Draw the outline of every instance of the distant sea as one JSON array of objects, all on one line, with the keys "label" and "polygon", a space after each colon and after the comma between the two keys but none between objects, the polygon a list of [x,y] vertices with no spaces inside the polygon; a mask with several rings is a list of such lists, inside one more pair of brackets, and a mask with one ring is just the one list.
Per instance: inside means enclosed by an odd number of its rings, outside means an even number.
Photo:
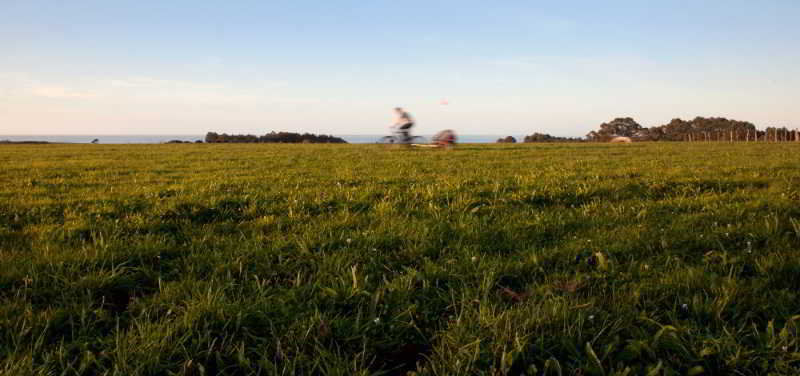
[{"label": "distant sea", "polygon": [[[203,140],[205,135],[0,135],[0,141],[6,140],[13,141],[42,141],[60,143],[90,143],[97,138],[100,144],[155,144],[164,143],[172,140],[189,141]],[[508,135],[458,135],[458,142],[463,143],[493,143],[499,138],[507,136]],[[384,135],[334,135],[343,139],[350,143],[359,144],[374,143]],[[518,141],[522,140],[523,136],[517,135],[513,135]],[[431,135],[423,135],[425,137],[430,140]]]}]

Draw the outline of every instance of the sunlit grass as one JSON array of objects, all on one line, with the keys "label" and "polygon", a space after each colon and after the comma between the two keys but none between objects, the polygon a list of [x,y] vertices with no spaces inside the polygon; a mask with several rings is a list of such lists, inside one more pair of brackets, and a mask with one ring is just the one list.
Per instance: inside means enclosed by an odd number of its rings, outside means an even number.
[{"label": "sunlit grass", "polygon": [[583,144],[462,146],[451,151],[387,149],[372,145],[4,145],[0,154],[0,374],[189,374],[436,374],[716,374],[797,374],[800,363],[798,343],[800,267],[800,144],[661,143],[621,145]]}]

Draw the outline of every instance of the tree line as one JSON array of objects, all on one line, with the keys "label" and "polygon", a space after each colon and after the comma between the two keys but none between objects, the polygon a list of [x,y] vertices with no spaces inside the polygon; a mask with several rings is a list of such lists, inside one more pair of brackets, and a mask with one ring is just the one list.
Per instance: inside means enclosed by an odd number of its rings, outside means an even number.
[{"label": "tree line", "polygon": [[[587,140],[581,138],[563,137],[554,136],[547,134],[535,132],[534,134],[524,136],[522,143],[535,143],[542,142],[546,143],[559,142],[582,142]],[[506,137],[497,139],[496,143],[517,143],[517,139],[511,135]]]},{"label": "tree line", "polygon": [[[607,142],[618,137],[627,137],[634,141],[687,141],[691,142],[706,141],[769,141],[773,142],[794,141],[800,142],[800,130],[783,127],[768,127],[762,130],[757,129],[753,123],[720,117],[697,117],[691,120],[675,119],[666,124],[652,127],[644,127],[630,117],[620,117],[608,122],[602,123],[599,128],[588,133],[585,138],[559,137],[544,133],[535,133],[525,136],[522,142],[528,143],[541,142]],[[496,143],[514,143],[519,142],[513,136],[497,139]]]},{"label": "tree line", "polygon": [[261,136],[251,135],[238,135],[218,134],[214,132],[208,132],[205,138],[205,143],[347,143],[344,139],[330,135],[318,135],[307,133],[302,134],[289,132],[273,132]]},{"label": "tree line", "polygon": [[800,141],[800,133],[796,130],[791,130],[785,127],[770,127],[759,131],[753,123],[719,117],[697,117],[692,120],[673,119],[669,123],[659,126],[645,128],[629,116],[624,118],[617,118],[609,122],[601,124],[598,130],[589,132],[586,136],[587,141],[605,142],[617,137],[628,137],[636,141],[731,141]]},{"label": "tree line", "polygon": [[540,142],[579,142],[586,141],[580,138],[564,137],[552,136],[552,135],[535,132],[534,134],[528,135],[524,137],[523,142],[527,143]]}]

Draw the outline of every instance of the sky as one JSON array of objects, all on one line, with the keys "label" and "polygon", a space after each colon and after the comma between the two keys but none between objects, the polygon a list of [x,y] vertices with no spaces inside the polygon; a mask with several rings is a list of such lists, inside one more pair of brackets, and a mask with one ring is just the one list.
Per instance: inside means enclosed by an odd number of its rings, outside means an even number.
[{"label": "sky", "polygon": [[463,134],[526,134],[537,132],[563,136],[581,136],[614,117],[632,117],[645,126],[658,126],[674,118],[721,116],[754,122],[758,126],[800,127],[800,0],[613,1],[485,1],[307,0],[212,1],[0,0],[0,135],[139,134],[203,134],[209,131],[264,134],[272,130],[346,135],[387,133],[396,105],[406,108],[417,121],[417,133],[430,134],[449,127]]}]

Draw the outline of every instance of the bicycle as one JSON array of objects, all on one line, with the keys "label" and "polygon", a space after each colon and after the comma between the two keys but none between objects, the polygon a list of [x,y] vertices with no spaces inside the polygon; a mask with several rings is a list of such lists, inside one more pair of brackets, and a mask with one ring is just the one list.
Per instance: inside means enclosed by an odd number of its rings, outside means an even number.
[{"label": "bicycle", "polygon": [[377,143],[384,144],[404,144],[408,145],[415,144],[423,144],[427,142],[425,138],[421,136],[411,136],[404,132],[398,128],[393,128],[393,135],[385,136],[379,139]]}]

